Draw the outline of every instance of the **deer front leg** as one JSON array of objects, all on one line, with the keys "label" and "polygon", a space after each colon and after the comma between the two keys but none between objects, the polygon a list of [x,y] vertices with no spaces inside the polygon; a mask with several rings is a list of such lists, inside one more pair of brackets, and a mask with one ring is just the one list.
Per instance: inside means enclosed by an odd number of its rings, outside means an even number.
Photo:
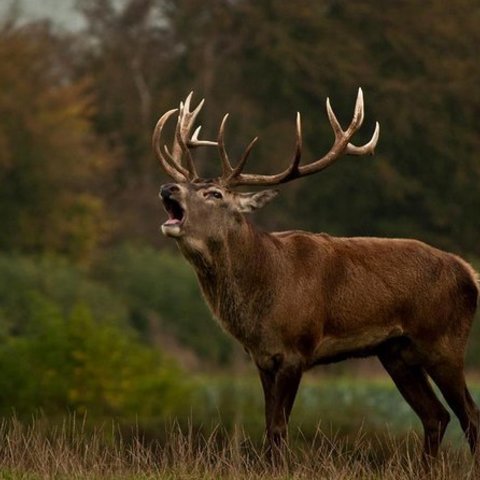
[{"label": "deer front leg", "polygon": [[266,371],[259,369],[265,398],[265,408],[266,430],[271,458],[276,464],[282,457],[282,452],[287,440],[287,429],[289,417],[292,409],[302,374],[302,369],[300,365],[294,364],[285,364],[283,362],[274,369]]},{"label": "deer front leg", "polygon": [[258,368],[262,386],[264,395],[264,402],[265,424],[265,430],[267,439],[271,438],[270,437],[271,425],[271,421],[273,409],[274,401],[275,372]]}]

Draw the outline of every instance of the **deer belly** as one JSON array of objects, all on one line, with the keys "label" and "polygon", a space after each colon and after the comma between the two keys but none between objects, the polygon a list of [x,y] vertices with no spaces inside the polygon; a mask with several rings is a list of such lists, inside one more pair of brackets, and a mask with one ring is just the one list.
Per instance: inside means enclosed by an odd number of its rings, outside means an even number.
[{"label": "deer belly", "polygon": [[370,352],[376,347],[387,340],[404,335],[404,330],[398,325],[380,326],[376,325],[375,327],[367,328],[342,336],[324,336],[318,343],[312,355],[314,363],[318,363],[324,360],[334,360],[343,357],[354,356],[360,352]]}]

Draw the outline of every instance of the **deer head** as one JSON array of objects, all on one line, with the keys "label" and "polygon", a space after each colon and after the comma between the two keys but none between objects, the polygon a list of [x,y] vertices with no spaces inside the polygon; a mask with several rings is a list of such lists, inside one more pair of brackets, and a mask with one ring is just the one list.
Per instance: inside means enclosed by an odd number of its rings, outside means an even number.
[{"label": "deer head", "polygon": [[[274,186],[321,171],[345,154],[356,155],[372,154],[379,138],[379,126],[378,121],[371,140],[363,146],[355,146],[349,141],[362,124],[364,115],[363,92],[359,89],[352,121],[346,130],[342,129],[330,105],[329,98],[326,103],[327,114],[335,136],[334,142],[328,153],[321,158],[306,165],[300,165],[302,149],[301,120],[299,112],[296,121],[296,147],[290,164],[283,172],[272,175],[265,175],[242,173],[249,155],[258,138],[252,140],[236,165],[232,166],[224,144],[224,132],[228,114],[222,120],[216,141],[199,140],[200,126],[191,134],[194,123],[203,105],[204,100],[191,112],[190,107],[192,92],[178,108],[168,111],[159,120],[153,133],[153,148],[164,170],[176,182],[166,184],[161,187],[160,195],[169,217],[162,227],[162,232],[167,236],[176,238],[203,239],[207,236],[221,236],[245,222],[243,214],[263,206],[276,196],[276,190],[267,190],[251,193],[244,193],[233,191],[236,186]],[[203,179],[199,177],[193,159],[192,150],[201,146],[218,148],[222,166],[222,175],[213,179]],[[171,151],[161,140],[163,128],[168,119],[178,111],[178,116],[174,139]]]}]

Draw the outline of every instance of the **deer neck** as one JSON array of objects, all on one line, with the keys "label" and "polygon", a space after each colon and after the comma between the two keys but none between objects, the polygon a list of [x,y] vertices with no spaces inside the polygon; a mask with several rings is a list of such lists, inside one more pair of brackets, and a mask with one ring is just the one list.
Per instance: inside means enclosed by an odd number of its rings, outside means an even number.
[{"label": "deer neck", "polygon": [[269,234],[257,231],[246,219],[238,230],[228,232],[219,239],[209,239],[204,242],[190,242],[179,246],[182,252],[194,267],[204,295],[212,311],[226,329],[245,344],[253,343],[259,332],[258,324],[272,305],[271,290],[264,287],[268,284],[266,277],[271,276],[274,263],[267,244],[271,241]]}]

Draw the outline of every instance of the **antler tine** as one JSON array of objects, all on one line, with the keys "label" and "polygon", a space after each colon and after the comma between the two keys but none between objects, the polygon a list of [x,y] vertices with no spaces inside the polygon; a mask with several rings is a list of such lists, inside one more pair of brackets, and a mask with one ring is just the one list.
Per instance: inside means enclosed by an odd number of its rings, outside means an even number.
[{"label": "antler tine", "polygon": [[229,160],[228,154],[225,148],[224,139],[224,135],[225,125],[229,115],[228,113],[224,115],[221,123],[218,134],[217,142],[221,159],[222,165],[222,178],[230,178],[234,170]]},{"label": "antler tine", "polygon": [[331,107],[331,105],[329,97],[327,97],[326,102],[326,109],[328,118],[335,135],[335,139],[340,138],[344,133],[340,124],[338,120]]},{"label": "antler tine", "polygon": [[301,157],[301,130],[300,115],[297,113],[297,140],[295,154],[289,167],[280,174],[270,175],[243,174],[239,173],[231,177],[230,182],[231,185],[274,185],[287,182],[292,180],[318,172],[326,168],[336,161],[341,156],[347,154],[357,155],[372,154],[379,138],[380,128],[377,121],[375,130],[370,141],[362,146],[356,146],[349,142],[354,133],[359,129],[362,124],[364,117],[364,109],[363,90],[359,88],[355,105],[353,117],[347,129],[343,130],[338,120],[331,107],[329,97],[326,101],[326,107],[327,115],[335,136],[334,143],[328,152],[321,158],[309,164],[302,166],[299,165]]},{"label": "antler tine", "polygon": [[202,127],[200,124],[194,131],[190,140],[191,142],[198,141],[198,136]]},{"label": "antler tine", "polygon": [[[189,111],[190,103],[190,97],[188,100],[188,105],[185,106],[186,113],[184,114],[187,116],[188,120],[188,129],[189,127],[188,133],[189,133],[196,119],[204,104],[205,100],[206,99],[202,99],[197,106],[192,112]],[[191,93],[190,96],[191,98]]]},{"label": "antler tine", "polygon": [[180,107],[176,133],[176,140],[181,150],[186,156],[188,170],[190,174],[188,179],[193,180],[199,178],[196,169],[190,149],[193,146],[201,146],[199,145],[192,145],[196,143],[189,139],[190,132],[197,116],[202,108],[204,103],[204,99],[202,99],[194,110],[190,112],[190,107],[193,91],[191,91],[185,100],[185,103],[180,102]]},{"label": "antler tine", "polygon": [[179,114],[179,121],[177,125],[176,134],[176,140],[182,152],[184,152],[187,158],[187,166],[189,173],[189,180],[194,180],[198,178],[198,177],[192,155],[187,145],[187,141],[184,139],[183,135],[185,131],[184,125],[185,117],[183,114],[180,118]]},{"label": "antler tine", "polygon": [[189,178],[190,172],[185,168],[176,160],[174,155],[172,154],[167,146],[168,145],[163,145],[163,149],[169,160],[171,164],[175,166],[175,168],[179,170],[185,177],[187,179]]},{"label": "antler tine", "polygon": [[361,127],[364,119],[364,107],[363,92],[361,88],[359,87],[356,101],[355,105],[353,118],[351,123],[351,127],[354,128],[354,131]]},{"label": "antler tine", "polygon": [[191,138],[187,143],[187,145],[191,148],[195,148],[201,146],[218,146],[218,142],[203,140],[199,140],[198,137],[202,127],[201,125],[196,128]]},{"label": "antler tine", "polygon": [[359,88],[358,91],[355,105],[353,118],[351,123],[346,131],[343,130],[336,116],[333,111],[331,105],[330,100],[327,96],[326,104],[326,108],[328,117],[336,138],[340,138],[346,134],[344,133],[352,129],[354,133],[354,131],[361,127],[364,119],[364,109],[363,92],[361,88]]},{"label": "antler tine", "polygon": [[[177,139],[178,134],[182,120],[184,107],[184,103],[181,101],[179,104],[177,120],[175,131],[174,139],[172,147],[172,152],[170,156],[173,160],[174,159],[180,166],[182,162],[183,150],[180,144]],[[189,171],[186,175],[187,179],[188,179],[190,175]]]},{"label": "antler tine", "polygon": [[346,151],[346,154],[353,155],[362,155],[369,154],[374,155],[374,150],[378,141],[380,133],[380,126],[378,122],[376,122],[375,129],[370,141],[362,146],[356,146],[352,143],[348,143]]},{"label": "antler tine", "polygon": [[205,99],[202,99],[194,110],[190,112],[190,105],[193,92],[192,90],[189,94],[185,100],[186,103],[180,102],[180,107],[179,120],[178,124],[180,127],[182,138],[187,145],[191,139],[188,138],[193,125],[196,119],[204,104]]},{"label": "antler tine", "polygon": [[301,117],[300,112],[297,112],[296,121],[296,141],[295,152],[290,165],[281,175],[281,178],[279,179],[279,183],[283,183],[289,180],[295,178],[299,175],[299,166],[301,158],[302,152],[302,138],[301,121]]},{"label": "antler tine", "polygon": [[185,100],[184,106],[184,110],[188,112],[190,108],[190,105],[191,99],[193,95],[193,91],[190,91],[190,92],[187,96]]},{"label": "antler tine", "polygon": [[177,111],[177,109],[173,109],[166,112],[158,121],[154,129],[152,140],[152,146],[155,153],[166,173],[176,181],[181,182],[188,180],[187,173],[183,167],[177,162],[173,158],[169,153],[168,155],[172,163],[171,165],[162,153],[161,146],[161,136],[163,128],[168,119]]},{"label": "antler tine", "polygon": [[298,167],[301,159],[302,151],[302,137],[301,120],[301,116],[300,112],[297,112],[296,123],[296,145],[294,158],[292,162],[291,169],[292,173],[298,170]]},{"label": "antler tine", "polygon": [[[295,152],[289,167],[281,173],[274,175],[265,175],[243,174],[240,173],[246,161],[245,155],[228,180],[228,184],[233,186],[238,185],[271,185],[284,183],[299,176],[299,164],[301,159],[302,149],[301,114],[297,111],[296,122],[296,141]],[[257,139],[256,137],[247,148],[246,152],[247,156]]]},{"label": "antler tine", "polygon": [[240,174],[244,167],[251,151],[258,140],[260,138],[256,137],[255,137],[246,148],[240,160],[230,175],[227,179],[228,184],[231,180],[233,178]]}]

